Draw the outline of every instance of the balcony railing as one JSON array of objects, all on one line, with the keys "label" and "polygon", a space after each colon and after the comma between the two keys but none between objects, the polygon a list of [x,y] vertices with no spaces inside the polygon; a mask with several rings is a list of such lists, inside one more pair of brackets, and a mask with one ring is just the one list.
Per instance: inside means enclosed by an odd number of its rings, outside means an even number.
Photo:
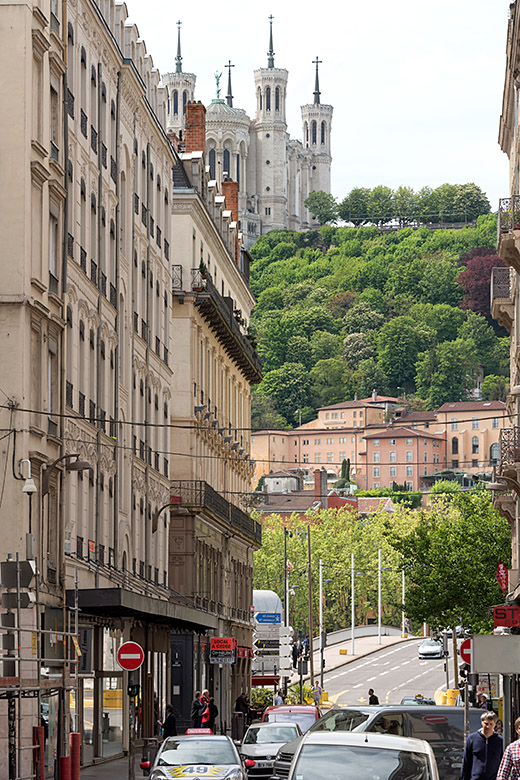
[{"label": "balcony railing", "polygon": [[499,441],[500,453],[499,473],[503,472],[505,466],[520,463],[520,427],[516,426],[511,428],[505,428],[500,431]]},{"label": "balcony railing", "polygon": [[507,267],[496,267],[492,269],[491,282],[491,302],[496,299],[511,299],[510,280],[510,269]]},{"label": "balcony railing", "polygon": [[250,341],[243,334],[232,307],[220,294],[214,285],[209,273],[204,274],[198,269],[191,269],[191,277],[192,291],[197,293],[195,302],[201,314],[216,333],[230,356],[240,367],[249,381],[253,383],[260,382],[262,378],[260,361]]},{"label": "balcony railing", "polygon": [[171,485],[173,495],[180,496],[182,506],[208,510],[233,527],[255,541],[261,544],[261,525],[240,509],[226,500],[206,482],[198,480],[172,480]]},{"label": "balcony railing", "polygon": [[520,228],[520,195],[515,195],[508,198],[503,198],[499,200],[498,218],[497,220],[498,240],[502,233],[509,233]]}]

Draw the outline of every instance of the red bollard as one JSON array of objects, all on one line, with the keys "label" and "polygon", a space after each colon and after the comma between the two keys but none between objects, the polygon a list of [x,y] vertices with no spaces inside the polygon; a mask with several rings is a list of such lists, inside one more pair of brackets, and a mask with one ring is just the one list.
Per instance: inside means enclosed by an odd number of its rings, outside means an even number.
[{"label": "red bollard", "polygon": [[39,746],[34,749],[34,756],[33,769],[36,780],[45,780],[45,771],[44,748],[44,726],[33,727],[33,744]]},{"label": "red bollard", "polygon": [[71,780],[71,776],[70,772],[71,768],[71,761],[70,757],[64,757],[62,756],[59,758],[60,780]]},{"label": "red bollard", "polygon": [[81,746],[81,734],[73,732],[70,735],[70,747],[71,769],[71,780],[80,780],[80,768]]}]

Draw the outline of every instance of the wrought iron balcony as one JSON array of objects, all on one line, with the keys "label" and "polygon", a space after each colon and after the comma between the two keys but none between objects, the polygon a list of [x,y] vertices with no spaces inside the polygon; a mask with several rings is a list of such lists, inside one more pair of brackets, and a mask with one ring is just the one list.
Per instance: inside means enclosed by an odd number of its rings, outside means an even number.
[{"label": "wrought iron balcony", "polygon": [[491,280],[491,308],[492,316],[503,326],[510,332],[514,315],[511,286],[510,271],[510,267],[496,267],[492,269]]},{"label": "wrought iron balcony", "polygon": [[199,480],[172,480],[171,487],[173,495],[180,496],[182,506],[195,509],[206,509],[237,530],[260,544],[261,540],[261,525],[240,509],[226,500],[206,482]]},{"label": "wrought iron balcony", "polygon": [[520,250],[515,237],[515,231],[520,231],[520,195],[515,195],[511,197],[500,199],[499,204],[497,223],[497,240],[498,252],[501,257],[518,272],[520,272]]},{"label": "wrought iron balcony", "polygon": [[520,426],[515,426],[511,428],[505,428],[500,431],[499,443],[500,451],[500,461],[498,467],[498,475],[503,474],[508,468],[520,463]]},{"label": "wrought iron balcony", "polygon": [[220,294],[212,282],[210,274],[202,274],[199,269],[191,269],[192,285],[192,291],[197,292],[195,304],[204,318],[217,335],[228,353],[243,372],[250,383],[259,383],[262,377],[260,360],[249,340],[242,333],[232,308]]}]

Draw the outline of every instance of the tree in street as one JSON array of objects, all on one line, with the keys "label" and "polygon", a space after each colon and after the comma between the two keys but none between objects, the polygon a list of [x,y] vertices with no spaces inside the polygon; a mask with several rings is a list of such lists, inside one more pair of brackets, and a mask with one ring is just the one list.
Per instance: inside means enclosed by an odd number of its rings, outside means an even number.
[{"label": "tree in street", "polygon": [[387,524],[388,539],[392,547],[402,555],[406,587],[405,593],[406,615],[417,625],[427,622],[435,632],[452,626],[454,641],[454,680],[458,681],[455,626],[462,625],[471,629],[473,634],[492,629],[491,605],[502,602],[503,594],[495,578],[497,566],[500,560],[507,566],[510,559],[511,534],[508,522],[493,508],[489,494],[483,491],[455,493],[448,504],[443,501],[440,507],[417,513],[417,523],[411,530],[399,531]]}]

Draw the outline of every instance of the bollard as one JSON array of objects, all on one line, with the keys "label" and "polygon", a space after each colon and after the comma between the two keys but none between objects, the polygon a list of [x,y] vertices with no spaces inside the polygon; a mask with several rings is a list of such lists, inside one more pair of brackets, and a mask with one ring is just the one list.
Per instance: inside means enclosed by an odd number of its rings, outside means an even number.
[{"label": "bollard", "polygon": [[81,733],[72,732],[70,735],[70,748],[71,770],[71,780],[80,780],[80,770],[81,748]]},{"label": "bollard", "polygon": [[450,706],[455,706],[457,698],[458,697],[460,692],[459,689],[447,689],[446,696],[446,704]]},{"label": "bollard", "polygon": [[33,727],[33,744],[39,746],[35,749],[34,756],[34,773],[36,780],[45,780],[45,771],[44,748],[44,726]]},{"label": "bollard", "polygon": [[61,756],[59,759],[60,780],[71,780],[70,770],[71,766],[70,761],[70,757]]}]

